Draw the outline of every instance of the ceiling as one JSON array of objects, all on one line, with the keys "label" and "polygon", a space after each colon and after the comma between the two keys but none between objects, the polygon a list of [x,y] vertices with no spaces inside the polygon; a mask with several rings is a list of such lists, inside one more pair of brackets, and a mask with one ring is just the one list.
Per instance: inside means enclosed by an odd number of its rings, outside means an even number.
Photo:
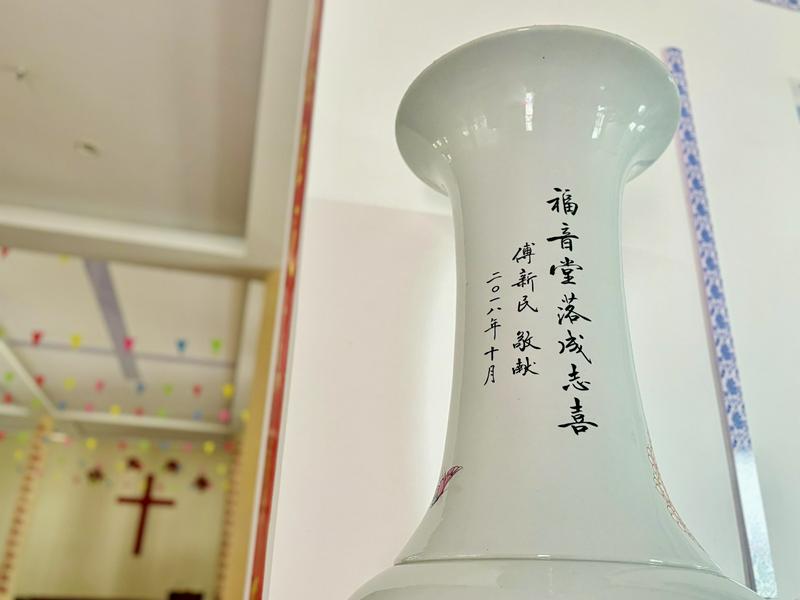
[{"label": "ceiling", "polygon": [[0,240],[10,246],[159,265],[257,276],[280,265],[286,208],[292,191],[292,160],[299,112],[307,7],[306,0],[241,0],[234,3],[212,0],[112,2],[97,0],[27,2],[9,0],[0,7]]},{"label": "ceiling", "polygon": [[65,434],[206,438],[230,436],[244,420],[263,303],[263,275],[281,266],[288,208],[294,191],[294,159],[300,119],[310,0],[187,0],[124,2],[93,0],[28,2],[7,0],[0,8],[0,431],[28,427],[41,410],[51,414]]},{"label": "ceiling", "polygon": [[248,361],[254,357],[263,284],[232,277],[83,259],[4,247],[0,265],[0,414],[9,419],[30,417],[40,408],[50,412],[56,419],[83,432],[132,433],[131,427],[143,434],[201,435],[232,433],[241,422],[249,391],[247,381],[239,374],[237,360]]}]

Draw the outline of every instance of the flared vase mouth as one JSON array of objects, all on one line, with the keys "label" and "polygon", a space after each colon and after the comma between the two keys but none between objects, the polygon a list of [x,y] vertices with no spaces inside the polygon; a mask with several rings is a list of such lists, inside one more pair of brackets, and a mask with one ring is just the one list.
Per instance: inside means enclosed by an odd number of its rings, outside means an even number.
[{"label": "flared vase mouth", "polygon": [[[481,45],[492,41],[526,36],[537,33],[570,33],[588,37],[592,36],[622,44],[647,57],[652,61],[654,68],[663,71],[665,76],[672,79],[667,67],[653,52],[641,45],[621,35],[595,28],[575,25],[557,24],[541,24],[524,26],[506,29],[486,34],[460,45],[437,58],[412,81],[404,97],[413,90],[414,86],[428,74],[450,58],[470,48]],[[402,110],[403,101],[402,99],[398,111],[398,119]]]},{"label": "flared vase mouth", "polygon": [[[632,135],[622,131],[631,153],[628,180],[640,173],[659,156],[670,143],[679,119],[679,99],[676,86],[666,65],[654,54],[642,46],[619,35],[592,28],[568,25],[533,25],[495,32],[472,40],[448,52],[429,65],[412,82],[400,102],[395,123],[398,147],[406,163],[419,178],[438,191],[446,192],[448,164],[467,141],[473,144],[479,136],[461,139],[465,124],[481,121],[495,132],[504,128],[503,136],[513,135],[512,126],[519,127],[519,132],[542,130],[541,120],[564,120],[567,127],[583,127],[583,132],[574,135],[597,136],[598,126],[610,131],[615,124],[630,127]],[[569,110],[546,109],[547,97],[562,94],[551,102],[565,105]],[[587,122],[570,123],[572,114],[585,115]]]}]

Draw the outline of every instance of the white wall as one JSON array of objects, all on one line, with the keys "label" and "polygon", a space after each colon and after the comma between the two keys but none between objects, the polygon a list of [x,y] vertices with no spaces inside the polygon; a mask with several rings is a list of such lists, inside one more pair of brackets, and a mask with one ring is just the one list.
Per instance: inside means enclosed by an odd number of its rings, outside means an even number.
[{"label": "white wall", "polygon": [[[276,600],[346,598],[359,584],[390,564],[425,510],[438,474],[449,396],[453,328],[454,274],[451,225],[446,202],[424,188],[405,167],[394,146],[393,116],[402,93],[416,74],[442,53],[481,34],[520,25],[550,23],[589,25],[622,34],[656,51],[672,45],[683,48],[752,435],[760,472],[781,599],[800,596],[800,572],[796,568],[800,546],[800,478],[796,465],[800,440],[792,431],[800,419],[800,409],[792,397],[793,359],[800,355],[800,319],[793,314],[792,300],[800,291],[797,274],[800,171],[800,134],[787,79],[800,73],[800,15],[752,0],[596,1],[451,0],[427,1],[330,0],[326,3],[299,284],[299,303],[269,598]],[[622,215],[627,300],[641,391],[662,473],[677,507],[693,532],[726,573],[741,580],[743,575],[711,365],[709,361],[689,223],[676,152],[672,150],[627,189]]]}]

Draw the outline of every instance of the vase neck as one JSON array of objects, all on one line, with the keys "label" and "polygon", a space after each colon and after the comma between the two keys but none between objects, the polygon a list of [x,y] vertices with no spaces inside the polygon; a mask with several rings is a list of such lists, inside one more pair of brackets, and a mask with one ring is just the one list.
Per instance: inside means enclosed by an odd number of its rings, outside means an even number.
[{"label": "vase neck", "polygon": [[463,557],[554,557],[642,562],[653,561],[713,570],[714,566],[691,538],[664,493],[653,461],[633,367],[622,286],[619,238],[619,201],[625,168],[613,154],[575,147],[559,154],[535,138],[520,137],[495,146],[488,145],[451,157],[447,189],[454,201],[458,278],[458,308],[453,395],[441,481],[428,514],[400,558],[407,561]]}]

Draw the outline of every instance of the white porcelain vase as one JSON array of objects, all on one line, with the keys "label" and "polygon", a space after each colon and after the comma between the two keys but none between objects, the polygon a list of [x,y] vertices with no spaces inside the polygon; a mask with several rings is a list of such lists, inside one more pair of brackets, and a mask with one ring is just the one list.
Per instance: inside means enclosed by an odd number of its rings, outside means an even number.
[{"label": "white porcelain vase", "polygon": [[394,565],[354,594],[353,600],[594,600],[755,599],[754,593],[724,577],[691,535],[668,498],[656,466],[640,401],[629,339],[621,271],[619,213],[622,186],[656,160],[674,136],[679,108],[675,86],[663,64],[646,50],[618,36],[579,27],[551,26],[523,28],[494,34],[459,47],[431,65],[412,83],[399,108],[396,129],[401,155],[419,179],[452,198],[455,223],[458,282],[457,323],[453,393],[442,472],[430,509]]}]

